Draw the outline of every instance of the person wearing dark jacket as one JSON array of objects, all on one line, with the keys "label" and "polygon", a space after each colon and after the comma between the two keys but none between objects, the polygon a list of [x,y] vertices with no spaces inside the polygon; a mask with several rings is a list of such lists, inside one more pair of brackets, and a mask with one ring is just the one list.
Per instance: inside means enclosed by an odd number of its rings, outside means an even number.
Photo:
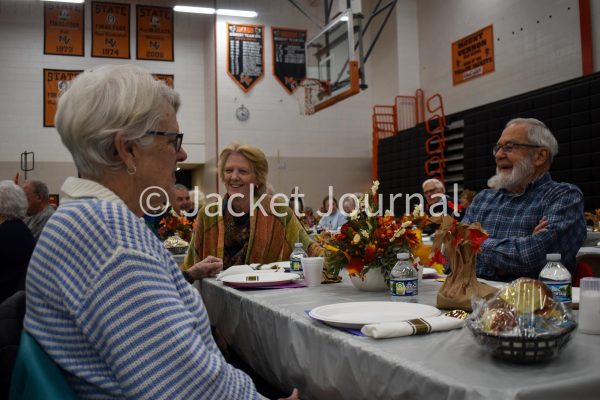
[{"label": "person wearing dark jacket", "polygon": [[24,283],[28,264],[35,245],[33,234],[23,221],[27,208],[27,199],[23,189],[10,180],[0,181],[0,303],[19,290],[24,290]]}]

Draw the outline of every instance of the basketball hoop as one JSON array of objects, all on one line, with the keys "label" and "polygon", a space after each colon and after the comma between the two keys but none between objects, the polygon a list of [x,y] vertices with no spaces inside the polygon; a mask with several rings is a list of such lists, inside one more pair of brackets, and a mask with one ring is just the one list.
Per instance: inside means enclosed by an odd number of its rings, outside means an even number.
[{"label": "basketball hoop", "polygon": [[327,81],[321,81],[317,79],[309,78],[305,78],[300,84],[301,88],[304,88],[297,91],[300,105],[300,115],[311,115],[315,113],[315,105],[320,101],[329,93],[329,85]]}]

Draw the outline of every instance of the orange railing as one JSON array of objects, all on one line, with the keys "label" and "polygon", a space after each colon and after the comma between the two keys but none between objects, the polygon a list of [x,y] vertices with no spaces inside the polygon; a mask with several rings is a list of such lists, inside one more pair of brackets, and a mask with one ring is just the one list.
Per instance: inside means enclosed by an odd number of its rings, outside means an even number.
[{"label": "orange railing", "polygon": [[443,101],[439,94],[436,94],[427,99],[426,106],[430,117],[425,120],[425,128],[429,136],[425,143],[425,148],[428,158],[425,163],[424,168],[427,176],[437,178],[444,184],[445,152],[445,138],[444,134],[446,126],[446,121],[444,112]]},{"label": "orange railing", "polygon": [[396,135],[400,131],[412,128],[425,121],[424,94],[421,89],[417,89],[414,96],[397,96],[395,97],[393,106],[381,105],[374,106],[372,120],[373,127],[372,140],[372,177],[375,181],[378,176],[378,140]]}]

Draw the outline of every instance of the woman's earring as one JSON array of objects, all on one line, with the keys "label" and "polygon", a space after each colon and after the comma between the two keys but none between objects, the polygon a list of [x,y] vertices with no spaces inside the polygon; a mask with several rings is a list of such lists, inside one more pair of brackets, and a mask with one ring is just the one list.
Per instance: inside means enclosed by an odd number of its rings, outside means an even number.
[{"label": "woman's earring", "polygon": [[130,175],[134,175],[137,171],[137,169],[134,165],[133,167],[128,167],[127,169],[127,173]]}]

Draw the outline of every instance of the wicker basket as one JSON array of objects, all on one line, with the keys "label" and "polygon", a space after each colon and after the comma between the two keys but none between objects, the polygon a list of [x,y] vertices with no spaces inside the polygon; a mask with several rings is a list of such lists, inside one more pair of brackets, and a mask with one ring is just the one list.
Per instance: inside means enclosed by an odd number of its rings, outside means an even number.
[{"label": "wicker basket", "polygon": [[554,334],[540,335],[533,338],[499,336],[490,334],[470,327],[473,334],[477,341],[485,347],[491,350],[494,357],[508,361],[518,363],[532,363],[550,360],[556,357],[561,349],[570,341],[571,334],[578,324],[574,323],[559,334]]}]

